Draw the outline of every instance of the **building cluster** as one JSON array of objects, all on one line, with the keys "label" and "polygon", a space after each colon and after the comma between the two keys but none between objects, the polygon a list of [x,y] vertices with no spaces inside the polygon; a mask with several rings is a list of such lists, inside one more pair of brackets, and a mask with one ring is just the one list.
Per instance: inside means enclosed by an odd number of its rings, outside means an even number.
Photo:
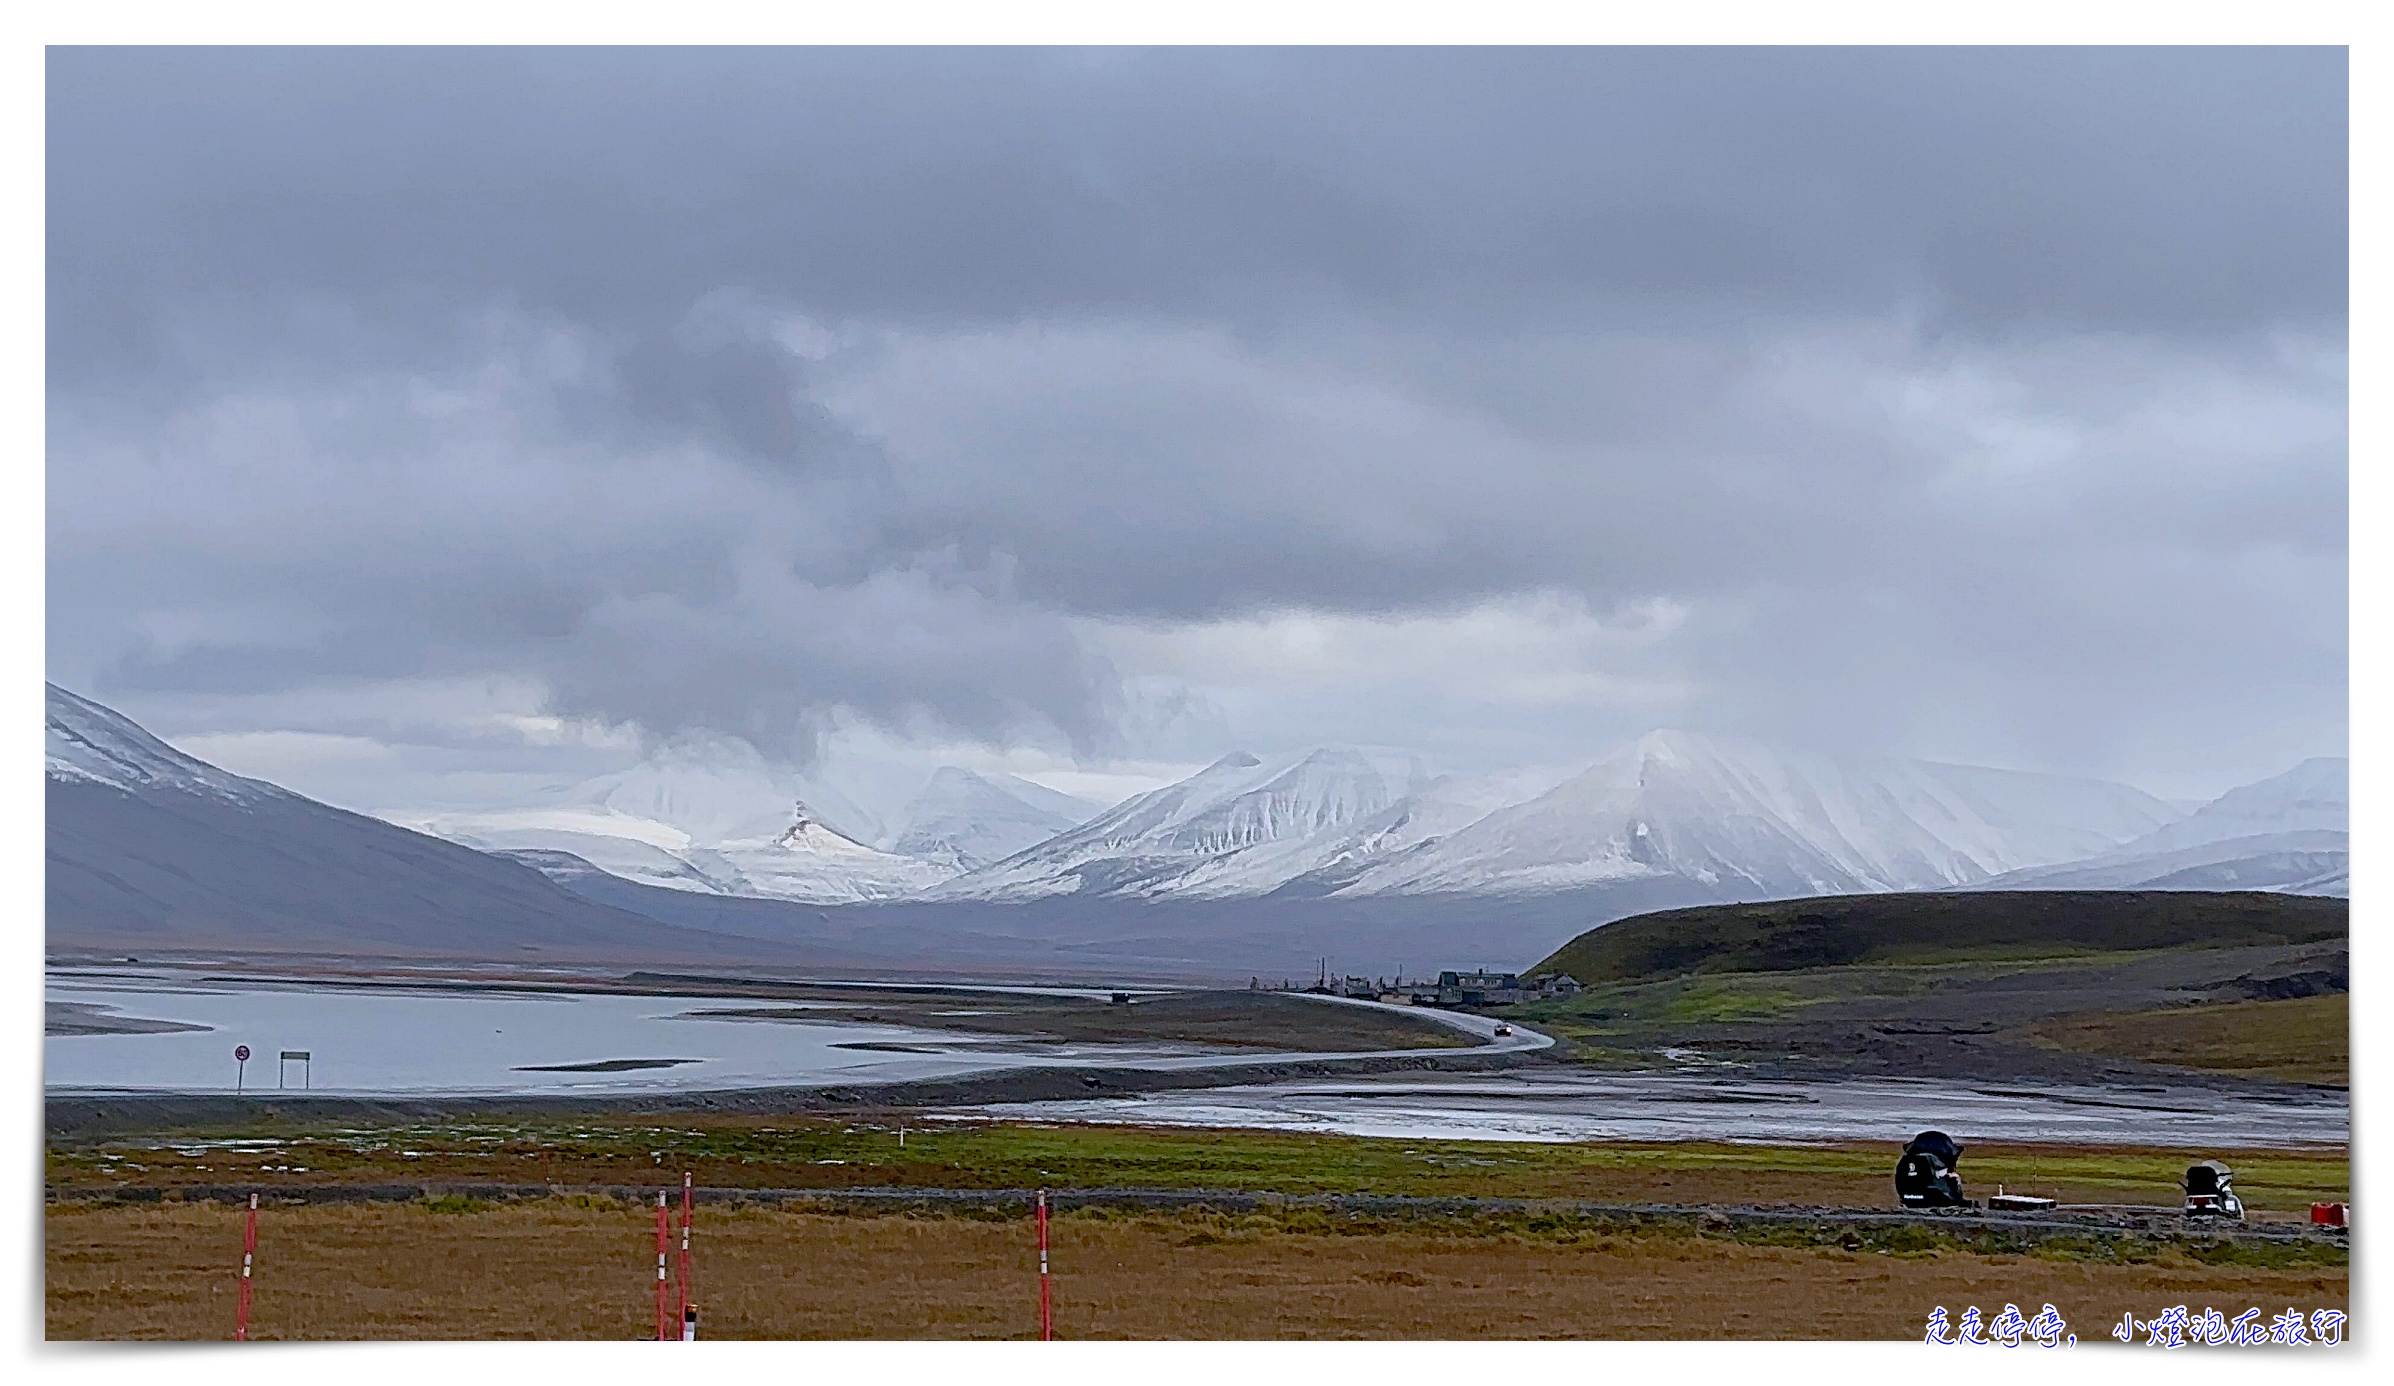
[{"label": "building cluster", "polygon": [[1443,970],[1433,986],[1415,988],[1406,999],[1417,1005],[1457,1006],[1502,1005],[1578,994],[1580,986],[1574,978],[1561,973],[1525,978],[1513,973]]},{"label": "building cluster", "polygon": [[[1576,995],[1581,985],[1567,974],[1549,974],[1529,977],[1503,972],[1450,970],[1439,973],[1435,981],[1378,978],[1353,975],[1333,976],[1326,972],[1302,991],[1391,1004],[1454,1007],[1490,1006]],[[1272,988],[1255,978],[1249,986],[1263,990],[1299,990],[1295,983],[1284,983]]]}]

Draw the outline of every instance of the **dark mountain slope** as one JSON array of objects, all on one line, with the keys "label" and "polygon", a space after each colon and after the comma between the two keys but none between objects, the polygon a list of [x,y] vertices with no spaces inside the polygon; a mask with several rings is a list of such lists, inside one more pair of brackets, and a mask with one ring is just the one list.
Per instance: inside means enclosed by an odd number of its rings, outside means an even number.
[{"label": "dark mountain slope", "polygon": [[770,953],[772,947],[679,928],[575,896],[528,867],[310,800],[263,782],[237,777],[174,750],[111,711],[53,687],[48,700],[46,943],[51,952],[94,948],[327,953],[556,961]]}]

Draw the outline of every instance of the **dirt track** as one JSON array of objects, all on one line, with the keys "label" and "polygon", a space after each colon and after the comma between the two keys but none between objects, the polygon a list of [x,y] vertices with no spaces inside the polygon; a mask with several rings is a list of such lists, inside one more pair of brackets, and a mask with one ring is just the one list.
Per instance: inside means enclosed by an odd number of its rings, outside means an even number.
[{"label": "dirt track", "polygon": [[[2168,1207],[2070,1206],[2043,1213],[1914,1213],[1880,1206],[1858,1207],[1674,1203],[1619,1204],[1585,1200],[1381,1195],[1268,1195],[1229,1190],[1063,1189],[1049,1192],[1050,1206],[1060,1211],[1245,1213],[1315,1211],[1339,1217],[1428,1221],[1558,1215],[1628,1230],[1662,1228],[1750,1231],[1832,1242],[1863,1229],[1876,1236],[1900,1228],[1924,1229],[1940,1236],[2030,1247],[2059,1239],[2136,1237],[2346,1247],[2347,1234],[2311,1227],[2290,1217],[2258,1215],[2245,1222],[2188,1222]],[[656,1186],[394,1184],[118,1186],[53,1192],[52,1206],[219,1204],[241,1207],[257,1192],[270,1207],[401,1204],[444,1198],[496,1204],[562,1198],[646,1206]],[[827,1212],[918,1212],[983,1216],[1020,1216],[1033,1205],[1033,1189],[827,1188],[699,1188],[692,1191],[697,1205],[735,1209],[788,1207]]]}]

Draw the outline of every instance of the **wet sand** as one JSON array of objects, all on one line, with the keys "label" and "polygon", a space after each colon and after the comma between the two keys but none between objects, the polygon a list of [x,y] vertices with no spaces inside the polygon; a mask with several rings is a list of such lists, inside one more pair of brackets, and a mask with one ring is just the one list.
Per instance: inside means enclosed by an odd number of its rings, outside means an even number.
[{"label": "wet sand", "polygon": [[45,1034],[51,1036],[133,1035],[171,1033],[207,1032],[210,1026],[173,1021],[143,1018],[116,1014],[116,1007],[82,1003],[45,1001]]}]

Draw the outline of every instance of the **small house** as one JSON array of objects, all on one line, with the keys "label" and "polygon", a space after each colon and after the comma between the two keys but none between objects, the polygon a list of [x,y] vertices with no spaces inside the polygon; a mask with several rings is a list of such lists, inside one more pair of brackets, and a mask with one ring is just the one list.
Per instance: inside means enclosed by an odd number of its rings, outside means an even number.
[{"label": "small house", "polygon": [[1470,1006],[1511,1004],[1527,998],[1531,994],[1516,974],[1484,971],[1441,971],[1438,983],[1441,1004]]}]

